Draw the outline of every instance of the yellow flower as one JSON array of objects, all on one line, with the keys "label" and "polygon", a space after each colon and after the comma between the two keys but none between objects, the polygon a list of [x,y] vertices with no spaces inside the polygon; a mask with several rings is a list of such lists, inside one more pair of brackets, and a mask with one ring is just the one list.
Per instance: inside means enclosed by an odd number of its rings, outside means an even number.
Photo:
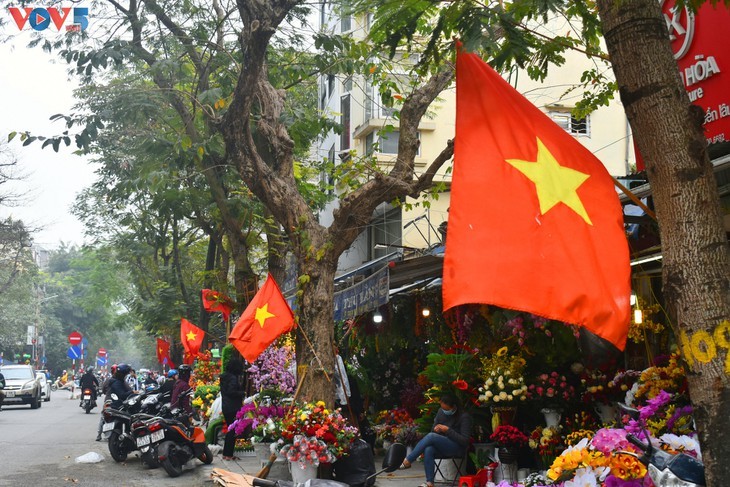
[{"label": "yellow flower", "polygon": [[500,357],[506,355],[508,351],[508,349],[505,345],[504,347],[502,347],[498,350],[496,355]]},{"label": "yellow flower", "polygon": [[324,401],[318,401],[316,404],[317,407],[325,407],[325,405],[326,405]]}]

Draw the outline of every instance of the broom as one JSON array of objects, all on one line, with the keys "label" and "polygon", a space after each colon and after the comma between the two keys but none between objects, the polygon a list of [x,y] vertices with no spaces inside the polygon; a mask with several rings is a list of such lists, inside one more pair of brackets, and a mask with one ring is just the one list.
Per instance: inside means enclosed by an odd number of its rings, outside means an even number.
[{"label": "broom", "polygon": [[[270,470],[277,458],[277,453],[272,453],[268,461],[264,467],[256,475],[256,477],[262,479],[266,479],[270,472]],[[308,368],[305,368],[302,374],[302,376],[295,391],[291,406],[289,407],[289,413],[294,406],[294,405],[298,397],[301,388],[307,373]]]}]

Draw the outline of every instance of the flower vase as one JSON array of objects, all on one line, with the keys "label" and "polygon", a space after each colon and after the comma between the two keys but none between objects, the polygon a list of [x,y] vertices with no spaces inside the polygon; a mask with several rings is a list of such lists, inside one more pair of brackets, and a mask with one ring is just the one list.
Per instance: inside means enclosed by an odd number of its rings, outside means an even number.
[{"label": "flower vase", "polygon": [[492,426],[493,430],[502,425],[513,425],[516,416],[517,410],[517,406],[491,406],[490,409],[492,413]]},{"label": "flower vase", "polygon": [[257,459],[262,465],[262,466],[266,464],[271,456],[270,443],[256,442],[252,444],[256,455]]},{"label": "flower vase", "polygon": [[547,427],[557,427],[561,421],[562,410],[557,408],[544,408],[540,411],[544,416],[545,422]]},{"label": "flower vase", "polygon": [[295,485],[317,478],[317,467],[308,463],[303,468],[299,462],[294,462],[290,461],[290,465],[292,480]]},{"label": "flower vase", "polygon": [[512,448],[506,447],[500,447],[498,450],[498,457],[501,464],[510,465],[516,463],[518,458],[518,454],[517,450]]},{"label": "flower vase", "polygon": [[616,419],[616,406],[610,404],[599,403],[595,405],[595,410],[599,417],[600,421],[604,424],[613,424]]}]

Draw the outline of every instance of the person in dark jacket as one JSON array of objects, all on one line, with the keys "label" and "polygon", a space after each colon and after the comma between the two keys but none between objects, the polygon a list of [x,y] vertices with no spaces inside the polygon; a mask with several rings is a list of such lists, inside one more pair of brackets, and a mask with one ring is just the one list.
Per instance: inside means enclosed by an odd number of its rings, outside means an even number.
[{"label": "person in dark jacket", "polygon": [[[118,364],[117,370],[109,384],[109,397],[112,399],[111,408],[118,409],[126,398],[133,393],[133,391],[130,386],[126,383],[125,378],[127,374],[129,374],[131,367],[126,364]],[[115,394],[117,398],[113,399],[110,395]]]},{"label": "person in dark jacket", "polygon": [[[92,400],[95,406],[96,404],[97,393],[99,386],[99,382],[97,378],[94,374],[94,366],[88,366],[85,372],[82,376],[79,382],[79,386],[81,391],[87,388],[92,391]],[[81,394],[81,404],[83,404],[83,394]]]},{"label": "person in dark jacket", "polygon": [[169,392],[171,393],[177,380],[177,375],[178,373],[176,369],[170,369],[167,374],[167,378],[162,384],[159,389],[159,393],[165,393]]},{"label": "person in dark jacket", "polygon": [[404,460],[401,468],[410,468],[411,464],[422,454],[424,455],[424,468],[426,476],[426,482],[418,487],[434,487],[435,463],[436,458],[453,457],[463,455],[469,447],[473,421],[470,415],[458,407],[455,397],[449,394],[443,394],[440,399],[440,408],[434,420],[434,425],[431,432],[418,442],[411,453]]},{"label": "person in dark jacket", "polygon": [[[110,389],[111,381],[112,381],[117,370],[117,365],[115,364],[111,366],[111,375],[105,379],[102,383],[101,388],[101,393],[105,396],[104,403],[111,400],[110,395],[111,394]],[[97,430],[97,434],[96,441],[102,441],[102,433],[105,422],[104,412],[104,408],[102,407],[101,415]]]},{"label": "person in dark jacket", "polygon": [[[231,425],[236,418],[236,413],[241,409],[246,392],[242,382],[244,373],[243,363],[237,358],[233,357],[228,362],[225,368],[225,372],[220,376],[220,390],[222,401],[222,412],[227,425]],[[235,460],[239,459],[233,455],[235,445],[236,435],[234,429],[229,427],[228,431],[225,437],[224,446],[222,454],[224,460]]]},{"label": "person in dark jacket", "polygon": [[170,405],[171,409],[180,408],[188,415],[192,415],[193,411],[190,397],[187,393],[191,388],[189,383],[192,369],[189,365],[183,364],[178,369],[178,379],[174,386],[172,393]]}]

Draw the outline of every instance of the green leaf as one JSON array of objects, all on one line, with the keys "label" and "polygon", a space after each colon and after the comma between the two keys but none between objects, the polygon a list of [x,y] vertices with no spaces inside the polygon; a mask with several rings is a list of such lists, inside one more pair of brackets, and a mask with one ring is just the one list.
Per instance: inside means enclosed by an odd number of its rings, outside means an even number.
[{"label": "green leaf", "polygon": [[14,131],[8,134],[8,142],[12,141],[16,136],[18,132]]}]

